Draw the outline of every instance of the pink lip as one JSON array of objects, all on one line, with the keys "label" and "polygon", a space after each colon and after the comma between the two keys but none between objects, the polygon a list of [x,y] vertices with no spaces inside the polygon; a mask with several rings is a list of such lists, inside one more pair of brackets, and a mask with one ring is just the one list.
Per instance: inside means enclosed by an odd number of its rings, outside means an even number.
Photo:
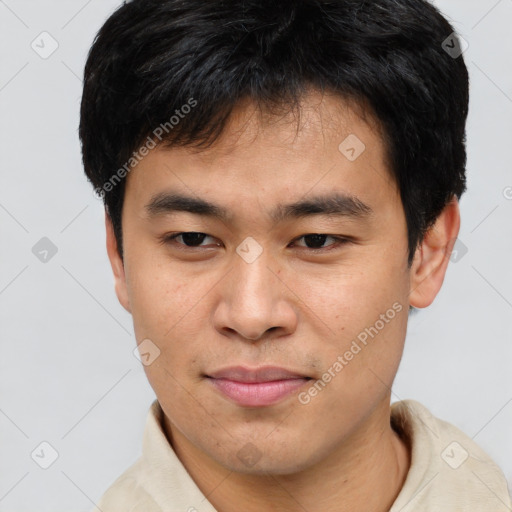
[{"label": "pink lip", "polygon": [[250,369],[239,366],[224,369],[208,375],[212,383],[218,390],[241,406],[252,407],[267,406],[277,402],[301,387],[308,381],[309,377],[278,367],[265,367],[254,369]]}]

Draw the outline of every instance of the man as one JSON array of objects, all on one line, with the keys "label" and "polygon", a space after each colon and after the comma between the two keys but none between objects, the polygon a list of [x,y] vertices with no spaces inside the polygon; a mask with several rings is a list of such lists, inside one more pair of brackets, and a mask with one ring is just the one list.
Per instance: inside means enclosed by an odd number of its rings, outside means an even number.
[{"label": "man", "polygon": [[106,206],[107,247],[119,302],[131,313],[142,362],[157,398],[149,410],[141,458],[107,490],[96,508],[104,512],[153,511],[284,511],[510,511],[507,485],[501,471],[471,439],[412,400],[390,404],[391,388],[403,351],[409,310],[430,305],[441,287],[460,224],[458,200],[465,189],[465,127],[468,105],[468,75],[453,28],[432,5],[422,0],[333,0],[265,1],[136,0],[119,8],[101,28],[86,63],[80,130],[85,171]]}]

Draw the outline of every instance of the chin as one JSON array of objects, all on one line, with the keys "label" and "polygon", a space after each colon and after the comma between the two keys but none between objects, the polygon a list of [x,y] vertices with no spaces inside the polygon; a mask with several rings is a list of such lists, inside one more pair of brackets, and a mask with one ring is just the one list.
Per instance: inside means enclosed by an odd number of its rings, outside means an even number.
[{"label": "chin", "polygon": [[226,466],[229,470],[234,472],[248,475],[261,476],[278,475],[283,476],[296,474],[307,468],[307,464],[303,467],[297,465],[298,460],[294,460],[287,464],[282,461],[269,461],[263,462],[261,459],[258,463],[251,467],[239,462],[233,466]]},{"label": "chin", "polygon": [[[292,447],[285,453],[267,448],[261,451],[252,443],[248,443],[240,449],[228,460],[217,460],[222,466],[231,471],[244,474],[257,476],[280,475],[289,475],[296,474],[309,468],[316,463],[316,457],[308,457],[308,455],[302,452],[300,447]],[[301,459],[297,458],[298,453],[301,453]]]}]

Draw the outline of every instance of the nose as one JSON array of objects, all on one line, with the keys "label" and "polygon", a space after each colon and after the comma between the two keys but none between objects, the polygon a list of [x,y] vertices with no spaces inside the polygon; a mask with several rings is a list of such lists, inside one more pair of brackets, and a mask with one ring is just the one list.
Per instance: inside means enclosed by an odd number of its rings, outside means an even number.
[{"label": "nose", "polygon": [[232,269],[219,284],[217,289],[219,296],[213,318],[215,327],[218,331],[227,336],[242,338],[246,340],[255,341],[272,336],[276,337],[290,334],[295,331],[297,324],[297,306],[294,300],[294,295],[287,286],[285,277],[279,270],[275,270],[276,264],[266,255],[265,250],[256,260],[249,263],[235,254]]}]

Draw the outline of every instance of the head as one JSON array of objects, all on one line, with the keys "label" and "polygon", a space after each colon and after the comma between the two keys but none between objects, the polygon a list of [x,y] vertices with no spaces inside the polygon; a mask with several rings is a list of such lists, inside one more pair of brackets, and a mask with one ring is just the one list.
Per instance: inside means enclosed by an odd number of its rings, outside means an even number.
[{"label": "head", "polygon": [[[288,473],[314,465],[351,437],[385,404],[403,351],[409,307],[427,307],[439,292],[459,226],[458,200],[465,189],[465,124],[468,106],[468,74],[461,55],[454,59],[442,47],[454,30],[432,5],[422,0],[338,0],[262,1],[136,0],[119,8],[101,28],[86,62],[80,129],[85,172],[105,203],[108,251],[121,304],[132,314],[137,343],[148,339],[156,358],[144,368],[174,432],[216,462],[237,471]],[[263,367],[279,366],[311,379],[285,398],[268,406],[239,405],[212,385],[212,374],[229,366]],[[256,465],[248,465],[238,453],[250,439],[261,457]]]}]

